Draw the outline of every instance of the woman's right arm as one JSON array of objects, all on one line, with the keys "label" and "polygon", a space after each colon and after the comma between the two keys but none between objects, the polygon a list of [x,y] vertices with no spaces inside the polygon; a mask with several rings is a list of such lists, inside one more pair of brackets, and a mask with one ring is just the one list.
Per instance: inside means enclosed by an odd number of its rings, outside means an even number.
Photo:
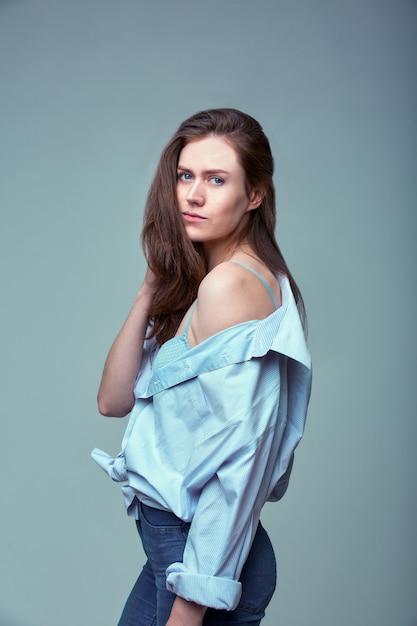
[{"label": "woman's right arm", "polygon": [[134,387],[141,362],[143,346],[148,322],[148,314],[156,287],[155,277],[148,268],[144,281],[140,288],[127,318],[116,338],[106,359],[97,398],[99,412],[104,416],[122,417],[129,413],[134,404]]}]

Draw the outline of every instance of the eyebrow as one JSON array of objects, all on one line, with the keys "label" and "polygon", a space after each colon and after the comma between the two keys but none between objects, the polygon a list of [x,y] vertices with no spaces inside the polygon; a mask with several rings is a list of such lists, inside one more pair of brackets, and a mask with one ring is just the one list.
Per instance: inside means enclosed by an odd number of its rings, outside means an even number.
[{"label": "eyebrow", "polygon": [[[229,172],[220,168],[213,168],[215,169],[210,169],[203,172],[205,174],[229,174]],[[184,166],[178,163],[177,170],[180,170],[192,173],[192,169]]]}]

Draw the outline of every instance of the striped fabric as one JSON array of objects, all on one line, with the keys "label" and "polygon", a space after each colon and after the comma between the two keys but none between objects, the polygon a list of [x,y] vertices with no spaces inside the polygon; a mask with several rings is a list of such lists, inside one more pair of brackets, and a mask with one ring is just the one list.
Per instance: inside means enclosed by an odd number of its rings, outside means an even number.
[{"label": "striped fabric", "polygon": [[122,487],[128,514],[136,517],[136,498],[153,507],[169,510],[185,521],[192,521],[182,562],[172,564],[167,571],[167,587],[176,594],[203,605],[219,609],[233,610],[239,602],[241,586],[238,580],[256,531],[261,509],[265,502],[279,500],[287,487],[294,451],[303,434],[311,385],[311,361],[295,302],[287,278],[279,276],[283,305],[265,319],[246,322],[221,331],[193,348],[169,351],[169,358],[157,359],[158,350],[154,341],[147,342],[135,390],[136,402],[123,439],[121,452],[115,459],[96,448],[91,455],[113,480],[124,483]]}]

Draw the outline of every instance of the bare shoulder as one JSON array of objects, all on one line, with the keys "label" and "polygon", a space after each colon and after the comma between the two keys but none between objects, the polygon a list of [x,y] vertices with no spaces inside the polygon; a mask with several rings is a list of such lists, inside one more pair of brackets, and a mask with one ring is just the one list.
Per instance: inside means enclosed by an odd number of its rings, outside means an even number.
[{"label": "bare shoulder", "polygon": [[200,285],[198,293],[197,306],[193,316],[190,330],[191,334],[190,340],[194,343],[199,343],[216,333],[240,323],[255,319],[263,319],[274,311],[275,307],[269,294],[262,281],[252,272],[236,263],[230,262],[225,262],[218,265],[208,273]]}]

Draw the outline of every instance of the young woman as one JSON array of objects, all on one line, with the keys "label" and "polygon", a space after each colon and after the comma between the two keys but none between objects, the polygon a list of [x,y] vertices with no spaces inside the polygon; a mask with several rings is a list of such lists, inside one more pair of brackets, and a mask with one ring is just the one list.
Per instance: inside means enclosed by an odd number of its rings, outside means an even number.
[{"label": "young woman", "polygon": [[128,599],[119,626],[196,626],[216,624],[259,624],[276,586],[275,560],[270,541],[259,520],[263,503],[280,499],[287,488],[295,448],[302,436],[310,392],[311,374],[310,359],[303,332],[304,310],[301,296],[275,240],[275,206],[272,157],[268,140],[255,119],[234,109],[216,109],[197,113],[182,124],[163,152],[147,199],[142,237],[148,268],[131,310],[107,357],[98,395],[98,408],[103,415],[121,417],[132,411],[120,453],[115,459],[95,448],[92,456],[113,479],[121,482],[128,513],[135,520],[148,559]]}]

